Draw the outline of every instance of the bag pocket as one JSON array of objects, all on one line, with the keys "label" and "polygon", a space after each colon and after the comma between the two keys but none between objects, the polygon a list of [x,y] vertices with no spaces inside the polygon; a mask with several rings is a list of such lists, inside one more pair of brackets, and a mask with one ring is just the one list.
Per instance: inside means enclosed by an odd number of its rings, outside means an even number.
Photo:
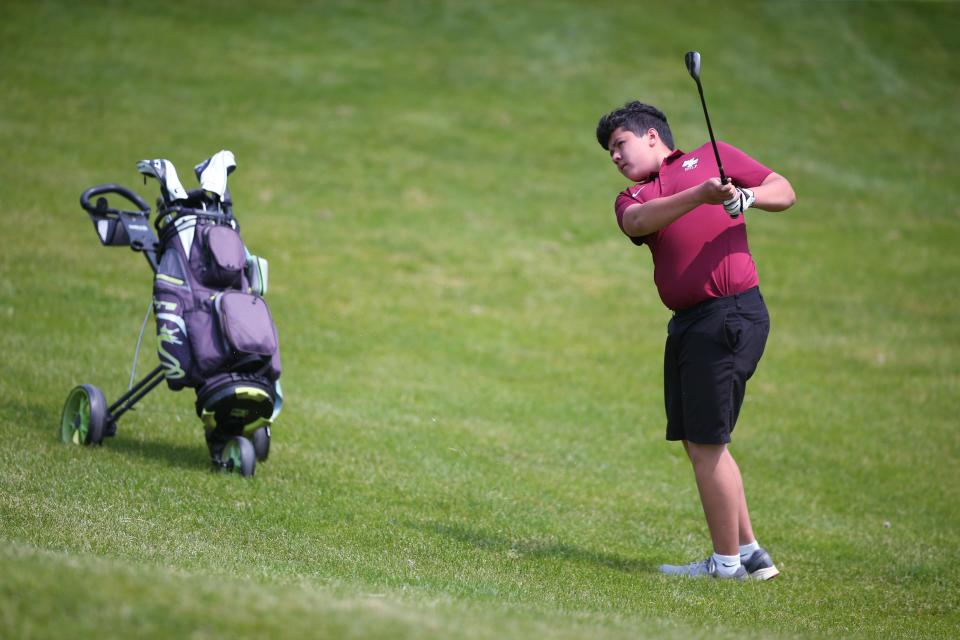
[{"label": "bag pocket", "polygon": [[265,301],[258,296],[237,291],[229,291],[216,295],[215,305],[225,346],[236,359],[246,355],[261,356],[268,361],[278,350],[278,343],[276,331],[270,312]]},{"label": "bag pocket", "polygon": [[186,323],[190,339],[190,345],[199,377],[206,377],[218,373],[233,371],[252,373],[262,371],[265,376],[279,377],[279,352],[276,330],[265,301],[257,296],[237,291],[219,292],[204,300],[187,314]]},{"label": "bag pocket", "polygon": [[202,232],[203,242],[203,261],[201,277],[201,282],[207,286],[214,288],[239,288],[241,284],[241,276],[246,266],[246,252],[239,234],[236,230],[229,226],[212,224],[204,227]]}]

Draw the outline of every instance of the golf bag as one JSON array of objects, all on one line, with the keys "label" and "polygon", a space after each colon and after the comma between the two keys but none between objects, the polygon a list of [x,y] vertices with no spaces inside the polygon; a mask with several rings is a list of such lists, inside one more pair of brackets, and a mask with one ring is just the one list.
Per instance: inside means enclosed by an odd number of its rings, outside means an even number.
[{"label": "golf bag", "polygon": [[203,188],[188,192],[179,185],[172,162],[160,160],[141,163],[141,171],[161,181],[161,192],[155,225],[159,234],[158,264],[154,281],[153,302],[156,321],[158,354],[168,386],[174,390],[192,386],[197,391],[196,410],[206,428],[212,454],[216,454],[217,445],[232,436],[270,424],[279,408],[278,386],[281,368],[277,330],[263,296],[267,289],[267,262],[248,252],[241,238],[239,225],[232,212],[232,202],[225,178],[236,166],[232,153],[223,150],[195,168]]},{"label": "golf bag", "polygon": [[154,285],[154,309],[156,320],[158,354],[168,386],[174,390],[193,386],[197,391],[196,411],[207,428],[218,428],[228,436],[272,422],[276,401],[276,383],[282,373],[276,328],[263,295],[266,291],[265,262],[246,251],[228,201],[221,202],[218,211],[201,191],[174,206],[160,209],[160,255]]},{"label": "golf bag", "polygon": [[[154,272],[153,303],[160,365],[108,407],[98,386],[80,385],[69,394],[60,423],[63,442],[99,445],[104,437],[115,436],[117,419],[164,379],[171,390],[196,389],[195,409],[204,426],[213,465],[252,476],[256,460],[265,460],[269,451],[270,427],[282,408],[280,351],[276,327],[264,298],[268,287],[267,261],[250,253],[241,240],[239,223],[233,215],[227,176],[237,167],[232,152],[223,150],[194,167],[201,188],[189,191],[182,187],[173,164],[167,160],[143,160],[137,165],[141,175],[158,179],[161,193],[152,230],[149,206],[135,193],[114,183],[89,188],[81,196],[81,204],[90,216],[102,245],[127,246],[144,254]],[[116,194],[135,204],[137,211],[112,208],[103,195]]]}]

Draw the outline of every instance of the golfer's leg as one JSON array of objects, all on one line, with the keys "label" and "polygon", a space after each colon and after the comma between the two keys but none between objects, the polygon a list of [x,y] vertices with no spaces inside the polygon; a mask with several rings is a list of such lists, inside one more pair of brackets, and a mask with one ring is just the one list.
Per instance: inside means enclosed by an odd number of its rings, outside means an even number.
[{"label": "golfer's leg", "polygon": [[743,490],[738,467],[726,449],[726,445],[707,445],[687,442],[687,450],[693,466],[697,485],[715,552],[724,555],[739,555],[739,525]]},{"label": "golfer's leg", "polygon": [[755,537],[753,531],[743,485],[742,478],[738,465],[731,455],[727,452],[734,468],[735,468],[739,486],[739,505],[738,528],[739,538],[738,542],[741,546],[755,541]]}]

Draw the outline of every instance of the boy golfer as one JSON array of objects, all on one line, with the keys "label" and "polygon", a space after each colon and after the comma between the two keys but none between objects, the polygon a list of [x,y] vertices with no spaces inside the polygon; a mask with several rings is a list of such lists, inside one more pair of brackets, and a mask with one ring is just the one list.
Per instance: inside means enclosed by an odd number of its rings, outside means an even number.
[{"label": "boy golfer", "polygon": [[653,257],[655,283],[663,303],[675,313],[668,324],[664,358],[664,389],[668,440],[681,441],[691,462],[713,545],[713,556],[687,565],[661,565],[660,571],[673,575],[768,579],[779,574],[768,553],[759,546],[752,529],[739,468],[727,448],[744,396],[747,380],[752,376],[763,352],[769,329],[769,318],[758,284],[758,275],[749,249],[743,212],[750,208],[781,212],[795,203],[795,195],[789,181],[730,145],[718,143],[720,156],[730,183],[722,185],[713,151],[709,143],[687,153],[675,149],[665,115],[653,106],[633,101],[599,119],[596,138],[622,174],[634,183],[616,197],[615,210],[619,227],[637,245],[647,244]]}]

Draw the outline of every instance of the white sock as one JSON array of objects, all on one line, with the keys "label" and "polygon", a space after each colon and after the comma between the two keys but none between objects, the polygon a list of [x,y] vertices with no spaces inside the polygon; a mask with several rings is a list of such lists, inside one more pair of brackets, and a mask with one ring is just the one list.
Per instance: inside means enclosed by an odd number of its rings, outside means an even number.
[{"label": "white sock", "polygon": [[741,545],[739,547],[739,553],[741,561],[745,560],[750,557],[754,551],[758,550],[760,547],[757,541],[755,540],[749,544]]},{"label": "white sock", "polygon": [[733,576],[741,564],[739,555],[728,556],[715,553],[712,556],[719,574],[725,576]]}]

